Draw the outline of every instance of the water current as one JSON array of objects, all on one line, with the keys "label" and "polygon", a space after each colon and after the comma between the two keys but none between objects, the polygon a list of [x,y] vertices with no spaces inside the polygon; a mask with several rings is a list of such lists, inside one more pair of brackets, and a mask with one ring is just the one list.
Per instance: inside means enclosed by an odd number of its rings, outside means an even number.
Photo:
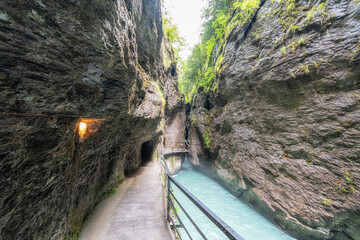
[{"label": "water current", "polygon": [[[193,170],[191,164],[185,161],[182,168],[174,177],[179,182],[232,228],[242,237],[246,240],[285,240],[294,239],[283,232],[272,223],[257,212],[243,201],[234,196],[218,183],[200,172]],[[222,240],[229,239],[172,183],[175,196],[209,240]],[[191,223],[179,206],[177,206],[178,214],[194,240],[203,239]],[[190,239],[187,235],[185,231],[181,228],[181,237],[184,239]]]}]

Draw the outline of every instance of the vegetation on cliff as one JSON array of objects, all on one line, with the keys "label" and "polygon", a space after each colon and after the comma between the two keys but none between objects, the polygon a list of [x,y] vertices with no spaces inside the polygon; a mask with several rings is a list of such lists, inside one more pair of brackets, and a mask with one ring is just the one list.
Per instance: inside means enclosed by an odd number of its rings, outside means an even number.
[{"label": "vegetation on cliff", "polygon": [[[190,102],[195,93],[201,88],[205,94],[218,91],[218,82],[216,78],[225,68],[223,64],[224,61],[225,47],[229,37],[234,30],[243,28],[245,34],[262,2],[259,0],[209,0],[208,7],[204,10],[203,17],[204,21],[202,34],[200,43],[194,47],[191,55],[184,63],[181,70],[181,76],[179,80],[179,87],[185,98],[185,102]],[[291,43],[287,46],[281,46],[285,39],[286,35],[295,34],[304,28],[309,27],[316,22],[315,20],[320,19],[321,25],[325,25],[330,24],[335,15],[327,12],[327,2],[322,2],[309,7],[294,0],[281,0],[277,1],[273,0],[272,3],[277,7],[274,9],[270,8],[266,15],[262,14],[258,16],[261,19],[277,16],[277,19],[283,27],[284,34],[282,38],[274,41],[274,47],[280,46],[280,51],[284,56],[288,53],[290,49],[294,52],[297,48],[306,44],[306,38],[299,39],[299,41]],[[260,41],[260,32],[253,32],[254,41]]]},{"label": "vegetation on cliff", "polygon": [[[299,239],[358,239],[360,226],[354,219],[359,219],[359,128],[360,104],[359,91],[360,57],[359,52],[360,6],[358,1],[341,2],[305,0],[260,1],[259,7],[247,19],[244,13],[246,22],[232,28],[233,19],[243,10],[234,8],[238,0],[223,6],[222,14],[213,14],[213,20],[205,23],[202,41],[194,50],[182,74],[181,85],[187,101],[191,101],[189,121],[189,160],[210,172],[237,196],[241,196],[273,218],[280,227]],[[214,9],[209,4],[208,15]],[[206,74],[212,66],[214,72]]]},{"label": "vegetation on cliff", "polygon": [[184,46],[185,42],[184,38],[182,37],[181,36],[177,25],[173,23],[173,19],[172,18],[167,11],[164,5],[162,3],[162,7],[163,11],[162,17],[164,36],[163,54],[163,59],[165,67],[167,68],[171,65],[172,61],[176,61],[175,62],[179,61],[179,53],[183,46]]},{"label": "vegetation on cliff", "polygon": [[236,28],[249,22],[250,19],[254,12],[259,8],[260,0],[210,0],[207,8],[204,10],[203,17],[205,21],[203,25],[203,30],[200,43],[194,47],[191,55],[185,62],[182,67],[181,73],[182,71],[181,77],[179,80],[179,87],[185,98],[185,102],[190,102],[192,98],[199,88],[201,87],[205,93],[217,90],[218,84],[215,80],[217,74],[223,71],[223,53],[226,41],[231,32]]}]

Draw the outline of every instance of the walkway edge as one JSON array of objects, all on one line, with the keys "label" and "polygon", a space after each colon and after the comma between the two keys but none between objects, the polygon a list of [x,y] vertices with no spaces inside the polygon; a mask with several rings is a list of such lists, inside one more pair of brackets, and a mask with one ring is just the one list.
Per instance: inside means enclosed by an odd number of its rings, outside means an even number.
[{"label": "walkway edge", "polygon": [[[89,218],[85,222],[83,226],[79,240],[105,240],[106,235],[106,231],[109,227],[111,217],[116,206],[120,199],[122,199],[128,189],[131,185],[135,178],[126,178],[124,182],[120,183],[118,187],[118,191],[113,195],[106,199],[102,201],[93,209],[91,214]],[[104,231],[95,231],[100,228],[104,228]]]}]

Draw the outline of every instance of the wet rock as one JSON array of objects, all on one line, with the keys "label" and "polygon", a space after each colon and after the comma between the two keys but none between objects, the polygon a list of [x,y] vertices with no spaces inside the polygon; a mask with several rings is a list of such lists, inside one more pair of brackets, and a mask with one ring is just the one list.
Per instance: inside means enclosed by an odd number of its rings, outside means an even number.
[{"label": "wet rock", "polygon": [[[118,1],[79,0],[56,1],[13,1],[1,0],[0,21],[0,169],[0,239],[70,239],[79,233],[84,218],[101,199],[115,189],[118,183],[125,178],[124,174],[135,170],[141,162],[141,144],[151,140],[156,142],[161,133],[158,128],[164,109],[161,96],[155,81],[163,85],[168,77],[163,66],[159,49],[162,41],[162,28],[160,2],[136,0]],[[76,128],[81,118],[103,119],[97,130],[81,142],[76,139]]]},{"label": "wet rock", "polygon": [[[326,19],[317,14],[311,23],[305,24],[306,13],[317,2],[311,1],[296,1],[296,7],[304,7],[293,24],[300,26],[297,31],[291,32],[281,24],[279,19],[284,19],[282,12],[285,6],[273,1],[266,1],[250,26],[236,29],[227,40],[224,52],[224,62],[225,70],[216,79],[219,83],[218,94],[205,95],[199,92],[189,115],[190,129],[191,161],[204,167],[205,171],[217,178],[235,194],[242,197],[290,234],[300,239],[359,239],[359,213],[360,163],[359,156],[360,140],[359,136],[360,96],[359,84],[360,64],[359,54],[360,22],[357,16],[360,5],[345,1],[327,1],[325,5]],[[286,55],[280,52],[284,46],[287,50]]]}]

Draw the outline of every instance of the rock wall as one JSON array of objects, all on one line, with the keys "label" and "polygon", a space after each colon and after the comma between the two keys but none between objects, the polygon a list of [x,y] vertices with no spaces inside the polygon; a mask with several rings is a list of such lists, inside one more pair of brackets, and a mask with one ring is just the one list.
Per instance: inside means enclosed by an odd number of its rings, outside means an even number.
[{"label": "rock wall", "polygon": [[216,93],[206,95],[200,90],[194,103],[189,117],[191,153],[191,161],[198,164],[224,184],[237,196],[242,197],[290,234],[300,239],[360,239],[360,201],[360,9],[360,5],[354,1],[279,1],[262,1],[260,9],[255,13],[250,23],[233,31],[227,41],[224,54],[224,71],[216,77],[220,88]]},{"label": "rock wall", "polygon": [[[157,127],[163,113],[163,105],[161,93],[155,81],[165,82],[166,74],[162,66],[160,51],[162,39],[162,27],[160,2],[156,0],[112,0],[108,1],[92,0],[75,0],[55,1],[51,0],[21,1],[0,0],[0,7],[0,195],[0,239],[68,239],[78,234],[84,217],[103,196],[116,189],[117,184],[125,178],[125,173],[130,173],[139,166],[142,142],[151,141],[156,143],[160,133]],[[95,126],[96,130],[81,143],[75,142],[76,128],[81,118],[106,119]]]},{"label": "rock wall", "polygon": [[164,81],[160,81],[163,87],[164,99],[166,103],[165,107],[163,123],[162,123],[164,134],[162,138],[162,142],[160,151],[164,156],[168,163],[171,172],[177,172],[181,167],[182,163],[184,160],[184,152],[186,151],[185,134],[185,127],[186,117],[184,101],[178,87],[178,75],[176,57],[170,41],[165,37],[162,45],[163,49],[164,57],[170,60],[169,65],[166,70],[167,76],[170,76]]}]

